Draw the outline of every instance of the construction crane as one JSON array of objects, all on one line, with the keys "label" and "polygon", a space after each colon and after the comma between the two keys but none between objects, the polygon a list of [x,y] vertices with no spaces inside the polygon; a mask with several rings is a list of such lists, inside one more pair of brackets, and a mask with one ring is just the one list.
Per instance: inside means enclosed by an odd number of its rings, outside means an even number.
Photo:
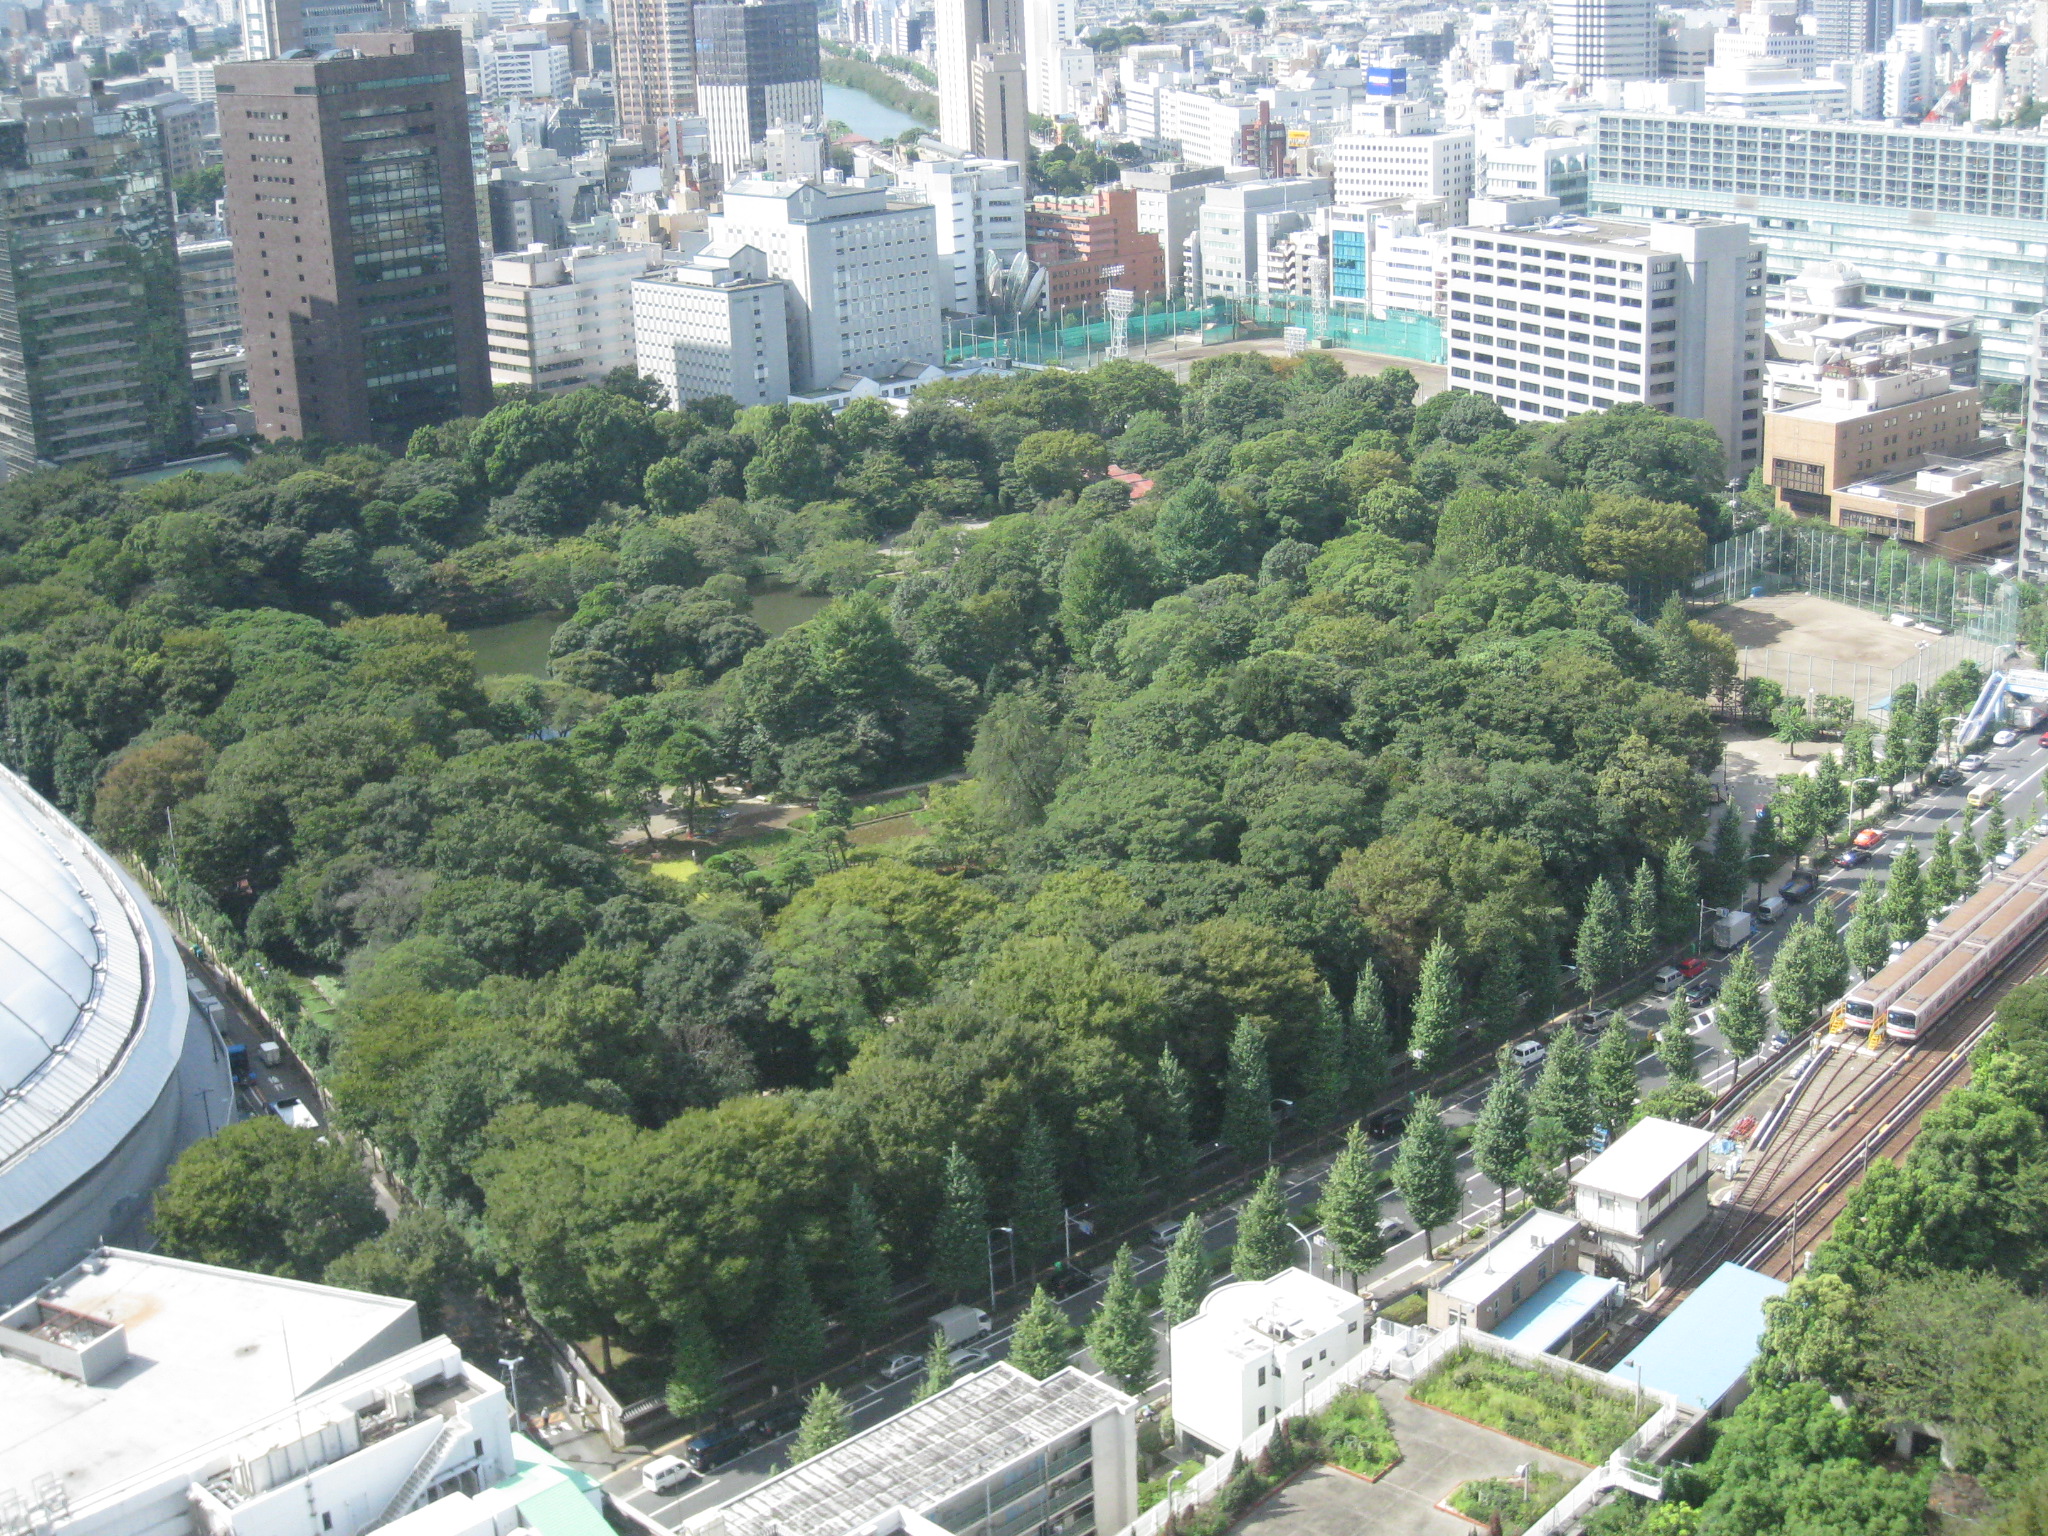
[{"label": "construction crane", "polygon": [[1948,111],[1968,88],[1972,76],[1978,69],[1986,67],[1993,59],[1995,49],[2009,39],[2012,29],[2002,24],[1994,28],[1988,38],[1945,89],[1923,119],[1923,126],[1933,124],[1944,119]]}]

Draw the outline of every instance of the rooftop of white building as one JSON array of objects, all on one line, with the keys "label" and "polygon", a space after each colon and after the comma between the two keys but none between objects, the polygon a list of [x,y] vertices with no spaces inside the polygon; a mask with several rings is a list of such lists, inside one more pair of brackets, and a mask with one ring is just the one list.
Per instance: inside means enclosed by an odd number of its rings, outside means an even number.
[{"label": "rooftop of white building", "polygon": [[[44,1473],[57,1478],[74,1506],[212,1441],[290,1408],[310,1391],[420,1342],[413,1302],[116,1249],[106,1249],[0,1318],[0,1487],[26,1488]],[[37,1350],[54,1361],[83,1354],[90,1383],[30,1357]]]},{"label": "rooftop of white building", "polygon": [[1100,1379],[1070,1367],[1040,1381],[1006,1363],[994,1364],[882,1422],[761,1483],[691,1521],[687,1529],[724,1536],[848,1536],[900,1508],[924,1515],[952,1497],[1108,1415],[1128,1408],[1132,1400]]},{"label": "rooftop of white building", "polygon": [[1241,1358],[1256,1358],[1270,1353],[1275,1345],[1307,1340],[1328,1332],[1362,1310],[1358,1296],[1297,1268],[1289,1268],[1263,1281],[1239,1281],[1212,1289],[1196,1314],[1173,1329],[1175,1348],[1205,1347]]},{"label": "rooftop of white building", "polygon": [[1708,1131],[1655,1117],[1642,1119],[1572,1178],[1573,1187],[1590,1189],[1630,1200],[1646,1200],[1714,1139]]},{"label": "rooftop of white building", "polygon": [[1438,1288],[1448,1300],[1479,1305],[1521,1273],[1536,1254],[1565,1240],[1580,1226],[1578,1220],[1571,1216],[1534,1207],[1506,1229],[1485,1250],[1463,1261]]}]

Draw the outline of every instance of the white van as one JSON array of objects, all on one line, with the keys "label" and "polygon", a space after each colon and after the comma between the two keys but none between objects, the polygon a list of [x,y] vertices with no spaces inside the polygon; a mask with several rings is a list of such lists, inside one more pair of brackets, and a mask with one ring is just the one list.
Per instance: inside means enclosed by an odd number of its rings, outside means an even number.
[{"label": "white van", "polygon": [[1510,1057],[1515,1066],[1523,1069],[1539,1065],[1547,1058],[1547,1048],[1541,1040],[1529,1039],[1518,1042],[1511,1048]]},{"label": "white van", "polygon": [[1790,905],[1784,897],[1777,895],[1772,895],[1761,899],[1756,912],[1756,921],[1765,924],[1774,924]]},{"label": "white van", "polygon": [[666,1496],[676,1492],[698,1476],[695,1470],[679,1458],[665,1455],[654,1459],[643,1466],[640,1475],[641,1488],[645,1492]]},{"label": "white van", "polygon": [[1653,989],[1659,993],[1667,995],[1677,990],[1684,982],[1683,974],[1676,967],[1665,967],[1653,975],[1652,983]]}]

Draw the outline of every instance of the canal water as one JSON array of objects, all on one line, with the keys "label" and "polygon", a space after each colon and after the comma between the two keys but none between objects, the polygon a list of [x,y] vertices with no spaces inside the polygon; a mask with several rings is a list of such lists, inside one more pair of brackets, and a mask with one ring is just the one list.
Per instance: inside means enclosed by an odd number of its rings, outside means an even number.
[{"label": "canal water", "polygon": [[918,120],[852,87],[826,82],[823,87],[825,118],[842,121],[853,132],[875,140],[895,137],[907,131],[926,128]]},{"label": "canal water", "polygon": [[[568,615],[557,612],[534,615],[500,624],[458,631],[473,652],[478,676],[485,679],[502,676],[546,676],[553,632]],[[785,586],[753,592],[751,614],[770,635],[781,633],[817,614],[830,599],[828,595],[805,595]]]}]

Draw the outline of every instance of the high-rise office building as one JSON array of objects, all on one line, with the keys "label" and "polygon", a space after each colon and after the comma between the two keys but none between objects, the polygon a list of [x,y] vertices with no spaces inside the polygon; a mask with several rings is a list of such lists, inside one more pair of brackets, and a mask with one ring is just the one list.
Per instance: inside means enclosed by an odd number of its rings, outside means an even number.
[{"label": "high-rise office building", "polygon": [[940,115],[940,137],[953,148],[985,157],[1024,160],[1026,152],[1027,92],[1022,25],[1016,0],[938,0],[935,10],[935,53]]},{"label": "high-rise office building", "polygon": [[799,393],[828,387],[848,372],[892,369],[906,361],[939,362],[943,348],[940,319],[941,283],[934,238],[934,211],[930,203],[894,201],[883,186],[778,182],[749,178],[728,186],[717,226],[718,240],[753,246],[766,256],[766,272],[786,285],[790,388]]},{"label": "high-rise office building", "polygon": [[1168,293],[1179,295],[1184,281],[1185,243],[1198,226],[1205,188],[1224,179],[1225,172],[1221,166],[1193,166],[1181,163],[1165,162],[1146,166],[1125,168],[1120,174],[1120,183],[1137,192],[1136,209],[1137,229],[1157,235],[1161,243]]},{"label": "high-rise office building", "polygon": [[1813,261],[1849,261],[1860,269],[1873,299],[1905,300],[1959,312],[1975,320],[1982,340],[1983,375],[1989,382],[2027,377],[2027,343],[2048,272],[2041,232],[2048,217],[2048,141],[2033,133],[1958,130],[1863,123],[1795,123],[1693,114],[1610,112],[1599,116],[1589,203],[1593,212],[1630,218],[1739,217],[1752,221],[1778,275],[1791,276]]},{"label": "high-rise office building", "polygon": [[2028,581],[2048,580],[2048,309],[2033,321],[2026,357],[2027,407],[2020,576]]},{"label": "high-rise office building", "polygon": [[1476,149],[1472,129],[1459,129],[1397,133],[1362,133],[1343,136],[1332,143],[1336,203],[1349,206],[1396,198],[1441,203],[1445,221],[1462,223],[1475,188]]},{"label": "high-rise office building", "polygon": [[1022,32],[1020,45],[1026,61],[1029,110],[1049,118],[1075,112],[1080,104],[1074,98],[1086,84],[1091,83],[1095,72],[1094,51],[1079,43],[1079,0],[1018,0]]},{"label": "high-rise office building", "polygon": [[618,125],[623,135],[631,137],[653,152],[660,144],[660,123],[665,119],[696,112],[691,0],[611,0],[612,64]]},{"label": "high-rise office building", "polygon": [[476,212],[460,34],[453,31],[359,34],[345,48],[311,57],[222,65],[217,74],[218,104],[244,341],[258,429],[264,436],[400,443],[418,426],[487,409],[490,397]]},{"label": "high-rise office building", "polygon": [[[1448,331],[1451,386],[1486,395],[1517,421],[1555,420],[1631,402],[1710,424],[1720,437],[1732,472],[1746,474],[1760,462],[1764,315],[1762,249],[1740,221],[1687,220],[1642,224],[1607,221],[1460,228],[1449,232]],[[1554,200],[1538,199],[1517,209],[1555,212]]]},{"label": "high-rise office building", "polygon": [[171,203],[155,119],[146,109],[125,110],[96,86],[85,96],[24,99],[12,115],[0,119],[0,225],[7,241],[0,263],[0,472],[17,473],[47,464],[103,457],[125,465],[164,459],[188,447],[191,433],[187,349]]},{"label": "high-rise office building", "polygon": [[816,7],[812,0],[720,0],[696,5],[693,19],[698,112],[706,118],[712,158],[730,180],[751,164],[757,148],[775,123],[798,123],[808,118],[823,120],[823,101]]},{"label": "high-rise office building", "polygon": [[1658,36],[1655,0],[1550,0],[1552,65],[1562,78],[1635,80],[1653,78],[1656,72]]},{"label": "high-rise office building", "polygon": [[1023,167],[1014,161],[938,155],[927,147],[914,160],[894,155],[873,155],[874,167],[923,196],[935,209],[935,241],[942,307],[961,315],[981,314],[990,270],[1006,270],[1025,250],[1025,191]]},{"label": "high-rise office building", "polygon": [[303,48],[331,48],[340,36],[402,27],[406,20],[404,0],[241,0],[237,7],[242,29],[244,58],[252,60],[280,57]]},{"label": "high-rise office building", "polygon": [[1823,61],[1851,58],[1883,49],[1896,28],[1922,20],[1922,0],[1814,0],[1813,12],[1815,17],[1818,58]]}]

